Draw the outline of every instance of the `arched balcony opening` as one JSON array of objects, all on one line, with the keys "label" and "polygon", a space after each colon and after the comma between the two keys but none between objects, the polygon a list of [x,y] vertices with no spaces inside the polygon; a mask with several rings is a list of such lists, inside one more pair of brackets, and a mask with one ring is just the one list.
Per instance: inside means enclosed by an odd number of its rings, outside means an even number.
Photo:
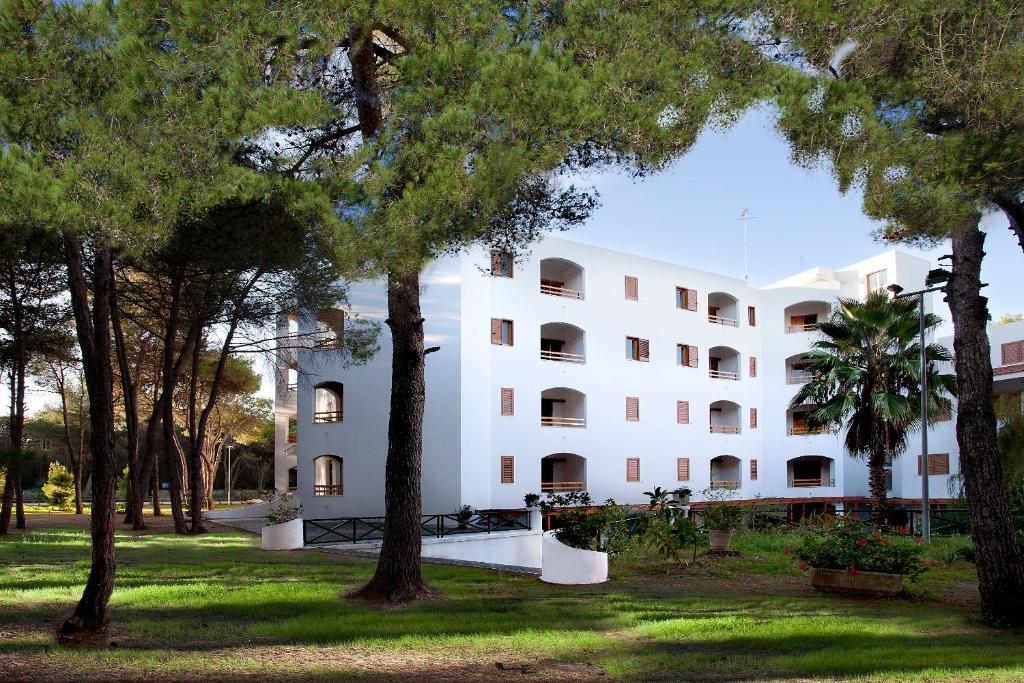
[{"label": "arched balcony opening", "polygon": [[555,453],[541,458],[541,492],[557,492],[586,490],[586,458],[572,453]]},{"label": "arched balcony opening", "polygon": [[734,327],[738,327],[738,311],[737,299],[731,295],[723,292],[713,292],[708,295],[708,320],[712,323]]},{"label": "arched balcony opening", "polygon": [[720,346],[709,349],[709,369],[708,373],[710,378],[737,381],[740,379],[739,368],[739,354],[736,350],[729,347]]},{"label": "arched balcony opening", "polygon": [[571,261],[559,258],[548,258],[542,260],[540,264],[540,293],[548,295],[580,300],[584,299],[584,271],[582,267]]},{"label": "arched balcony opening", "polygon": [[793,408],[787,409],[787,434],[791,436],[810,436],[828,433],[828,430],[823,427],[810,425],[809,413],[813,410],[813,406],[809,405],[804,405]]},{"label": "arched balcony opening", "polygon": [[732,401],[722,400],[711,403],[709,411],[710,427],[710,433],[735,434],[740,434],[740,406]]},{"label": "arched balcony opening", "polygon": [[572,427],[581,428],[586,426],[586,396],[582,392],[563,387],[545,389],[541,395],[541,426],[548,427]]},{"label": "arched balcony opening", "polygon": [[784,309],[785,332],[789,334],[806,332],[815,330],[818,324],[824,321],[829,315],[831,311],[831,304],[825,301],[809,300],[790,305]]},{"label": "arched balcony opening", "polygon": [[290,467],[287,472],[287,488],[288,492],[293,492],[297,490],[298,472],[297,467]]},{"label": "arched balcony opening", "polygon": [[341,422],[343,418],[343,385],[338,382],[325,382],[315,386],[313,423],[322,423]]},{"label": "arched balcony opening", "polygon": [[313,347],[318,350],[336,350],[342,348],[344,340],[345,313],[341,310],[332,308],[319,312],[315,318],[315,332],[313,338]]},{"label": "arched balcony opening", "polygon": [[343,459],[329,454],[315,458],[313,462],[314,472],[314,496],[338,496],[343,495]]},{"label": "arched balcony opening", "polygon": [[786,380],[787,384],[796,385],[808,383],[813,378],[813,374],[810,370],[809,361],[805,354],[797,354],[786,359],[785,366]]},{"label": "arched balcony opening", "polygon": [[792,488],[827,487],[835,486],[834,477],[834,459],[823,456],[811,455],[793,458],[787,461],[787,476],[788,486]]},{"label": "arched balcony opening", "polygon": [[741,481],[741,463],[738,457],[726,455],[714,457],[710,462],[710,487],[714,489],[736,489],[740,487]]},{"label": "arched balcony opening", "polygon": [[568,323],[554,322],[542,325],[540,329],[540,356],[542,360],[576,363],[581,364],[585,362],[585,346],[586,336],[584,330]]}]

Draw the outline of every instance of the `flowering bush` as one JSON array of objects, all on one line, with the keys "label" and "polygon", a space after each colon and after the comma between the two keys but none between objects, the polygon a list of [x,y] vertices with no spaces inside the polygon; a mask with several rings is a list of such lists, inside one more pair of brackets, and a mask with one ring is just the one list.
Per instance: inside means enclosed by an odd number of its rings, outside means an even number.
[{"label": "flowering bush", "polygon": [[853,519],[838,517],[814,525],[805,530],[794,552],[802,569],[809,567],[847,570],[854,574],[861,571],[901,574],[912,579],[925,570],[921,558],[922,548],[907,539],[881,535]]},{"label": "flowering bush", "polygon": [[626,526],[622,523],[627,518],[629,511],[611,499],[597,506],[586,491],[571,491],[563,494],[547,493],[547,499],[539,503],[544,514],[553,513],[553,525],[556,537],[561,543],[578,549],[614,552],[612,547],[620,540],[618,536],[626,534]]}]

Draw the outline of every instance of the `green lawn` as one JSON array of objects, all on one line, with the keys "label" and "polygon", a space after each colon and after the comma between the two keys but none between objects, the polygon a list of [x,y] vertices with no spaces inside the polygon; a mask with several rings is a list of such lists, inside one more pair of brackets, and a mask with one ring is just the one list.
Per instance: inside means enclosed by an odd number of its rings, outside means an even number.
[{"label": "green lawn", "polygon": [[77,599],[88,567],[88,537],[83,529],[52,527],[0,540],[0,679],[25,677],[218,679],[229,678],[348,678],[464,680],[499,679],[563,680],[618,679],[667,680],[805,679],[906,680],[1024,680],[1024,633],[998,632],[976,624],[971,614],[976,601],[972,565],[947,561],[957,540],[929,551],[935,566],[908,599],[884,601],[846,599],[815,594],[783,550],[786,538],[751,534],[737,539],[742,558],[698,559],[698,566],[682,569],[649,556],[614,563],[614,579],[597,587],[554,588],[531,578],[474,569],[431,565],[424,570],[440,598],[401,609],[381,610],[346,601],[343,596],[368,578],[372,563],[319,552],[262,553],[251,535],[218,532],[198,538],[180,538],[164,533],[119,533],[120,572],[113,600],[112,646],[101,650],[69,650],[54,646],[52,632]]}]

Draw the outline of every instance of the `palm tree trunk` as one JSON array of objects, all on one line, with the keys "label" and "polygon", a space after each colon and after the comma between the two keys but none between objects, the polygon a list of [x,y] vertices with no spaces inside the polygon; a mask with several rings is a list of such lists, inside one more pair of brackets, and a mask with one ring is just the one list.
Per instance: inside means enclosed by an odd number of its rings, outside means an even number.
[{"label": "palm tree trunk", "polygon": [[883,524],[888,507],[886,479],[886,449],[879,447],[873,449],[868,457],[869,480],[869,490],[871,498],[871,523],[876,526]]}]

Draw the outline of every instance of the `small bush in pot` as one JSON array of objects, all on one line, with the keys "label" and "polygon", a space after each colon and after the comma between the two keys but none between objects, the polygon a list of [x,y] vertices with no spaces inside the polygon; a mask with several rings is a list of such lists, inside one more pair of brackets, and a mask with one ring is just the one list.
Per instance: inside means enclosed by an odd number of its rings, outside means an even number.
[{"label": "small bush in pot", "polygon": [[469,505],[463,505],[455,511],[455,516],[460,528],[465,528],[468,523],[472,518],[475,512],[474,508]]},{"label": "small bush in pot", "polygon": [[535,508],[539,506],[541,498],[539,494],[533,493],[529,493],[524,496],[524,501],[525,507],[530,508]]},{"label": "small bush in pot", "polygon": [[293,520],[302,516],[302,504],[295,505],[295,495],[284,492],[272,492],[264,498],[268,505],[268,510],[265,516],[269,524],[273,525],[282,524]]},{"label": "small bush in pot", "polygon": [[620,506],[612,499],[607,499],[604,504],[596,505],[586,491],[571,491],[563,494],[548,493],[546,500],[540,502],[541,510],[546,514],[553,514],[553,526],[557,540],[568,546],[584,550],[609,551],[618,543],[625,528],[624,522],[628,516],[628,510]]},{"label": "small bush in pot", "polygon": [[718,489],[705,489],[702,493],[705,500],[705,505],[700,512],[704,528],[708,531],[712,551],[725,551],[729,549],[734,532],[739,529],[742,522],[742,509],[732,502],[733,492],[728,490]]}]

